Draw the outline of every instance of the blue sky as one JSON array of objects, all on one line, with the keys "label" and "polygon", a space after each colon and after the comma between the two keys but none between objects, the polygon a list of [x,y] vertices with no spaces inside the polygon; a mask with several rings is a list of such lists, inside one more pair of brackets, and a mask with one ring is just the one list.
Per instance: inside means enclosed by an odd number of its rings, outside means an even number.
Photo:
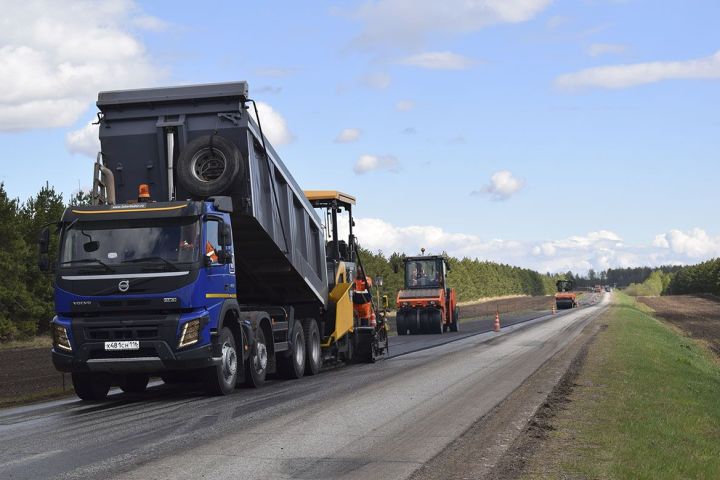
[{"label": "blue sky", "polygon": [[720,230],[712,214],[720,199],[716,185],[720,172],[720,33],[717,28],[720,6],[717,1],[552,0],[447,0],[440,4],[401,0],[326,2],[134,2],[120,0],[59,6],[56,2],[29,1],[12,5],[0,23],[0,106],[0,179],[12,197],[28,198],[48,180],[66,195],[90,183],[94,131],[86,126],[94,116],[97,90],[163,85],[248,80],[253,97],[264,104],[261,114],[281,155],[303,188],[334,188],[356,194],[360,241],[369,248],[414,253],[419,247],[555,271],[667,263],[694,263],[720,254]]}]

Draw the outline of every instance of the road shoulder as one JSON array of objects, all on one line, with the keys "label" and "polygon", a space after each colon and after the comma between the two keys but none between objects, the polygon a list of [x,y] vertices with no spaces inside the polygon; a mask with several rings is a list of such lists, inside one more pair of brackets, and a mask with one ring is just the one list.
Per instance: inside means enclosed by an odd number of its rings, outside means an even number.
[{"label": "road shoulder", "polygon": [[[529,423],[549,400],[562,394],[556,390],[562,387],[579,367],[587,345],[603,325],[601,317],[596,316],[571,344],[546,362],[518,388],[490,412],[478,421],[440,453],[415,472],[411,478],[415,480],[430,480],[450,478],[504,478],[503,475],[522,470],[524,457],[513,454],[508,456],[508,450],[515,447],[515,440],[529,428],[534,431],[528,438],[542,434],[542,425]],[[533,442],[526,442],[526,448],[531,448]],[[511,458],[515,460],[508,463]]]}]

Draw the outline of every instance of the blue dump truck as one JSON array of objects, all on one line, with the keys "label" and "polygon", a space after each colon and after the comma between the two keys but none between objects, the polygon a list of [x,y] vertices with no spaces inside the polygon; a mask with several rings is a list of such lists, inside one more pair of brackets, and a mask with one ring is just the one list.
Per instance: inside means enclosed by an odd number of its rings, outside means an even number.
[{"label": "blue dump truck", "polygon": [[[325,361],[373,362],[387,351],[387,327],[383,310],[374,302],[377,321],[362,323],[353,310],[351,285],[362,269],[352,228],[353,197],[336,191],[303,192],[262,133],[261,120],[248,114],[254,105],[245,82],[103,92],[97,98],[101,150],[95,164],[91,205],[69,207],[57,224],[44,229],[39,236],[40,267],[54,275],[56,315],[52,321],[52,361],[59,371],[71,373],[75,391],[82,400],[102,400],[114,384],[126,392],[143,392],[151,376],[159,376],[167,383],[201,383],[210,395],[230,394],[239,385],[260,386],[269,375],[297,378],[318,373]],[[58,235],[59,259],[48,259],[50,235]],[[338,222],[348,220],[349,238],[340,239]]]}]

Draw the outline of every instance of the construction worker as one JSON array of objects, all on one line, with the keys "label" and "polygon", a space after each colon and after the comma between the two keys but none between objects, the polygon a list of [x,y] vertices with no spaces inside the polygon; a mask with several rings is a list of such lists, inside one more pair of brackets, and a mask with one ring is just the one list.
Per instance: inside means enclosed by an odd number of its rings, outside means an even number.
[{"label": "construction worker", "polygon": [[218,256],[214,246],[212,245],[210,241],[206,241],[206,256],[209,257],[212,263],[215,264],[218,262]]},{"label": "construction worker", "polygon": [[376,320],[372,304],[372,296],[371,291],[372,285],[372,281],[371,277],[367,276],[360,270],[354,282],[353,303],[353,309],[360,321],[360,326],[376,326]]}]

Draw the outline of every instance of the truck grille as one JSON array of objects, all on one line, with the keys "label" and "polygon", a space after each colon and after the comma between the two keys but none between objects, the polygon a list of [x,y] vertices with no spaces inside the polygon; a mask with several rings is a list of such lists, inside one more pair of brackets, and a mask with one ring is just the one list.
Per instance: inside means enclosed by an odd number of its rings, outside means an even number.
[{"label": "truck grille", "polygon": [[147,340],[159,338],[159,325],[144,325],[129,328],[115,327],[111,328],[107,327],[85,327],[85,338],[88,340],[104,340],[108,341],[121,340],[138,340],[143,339]]}]

